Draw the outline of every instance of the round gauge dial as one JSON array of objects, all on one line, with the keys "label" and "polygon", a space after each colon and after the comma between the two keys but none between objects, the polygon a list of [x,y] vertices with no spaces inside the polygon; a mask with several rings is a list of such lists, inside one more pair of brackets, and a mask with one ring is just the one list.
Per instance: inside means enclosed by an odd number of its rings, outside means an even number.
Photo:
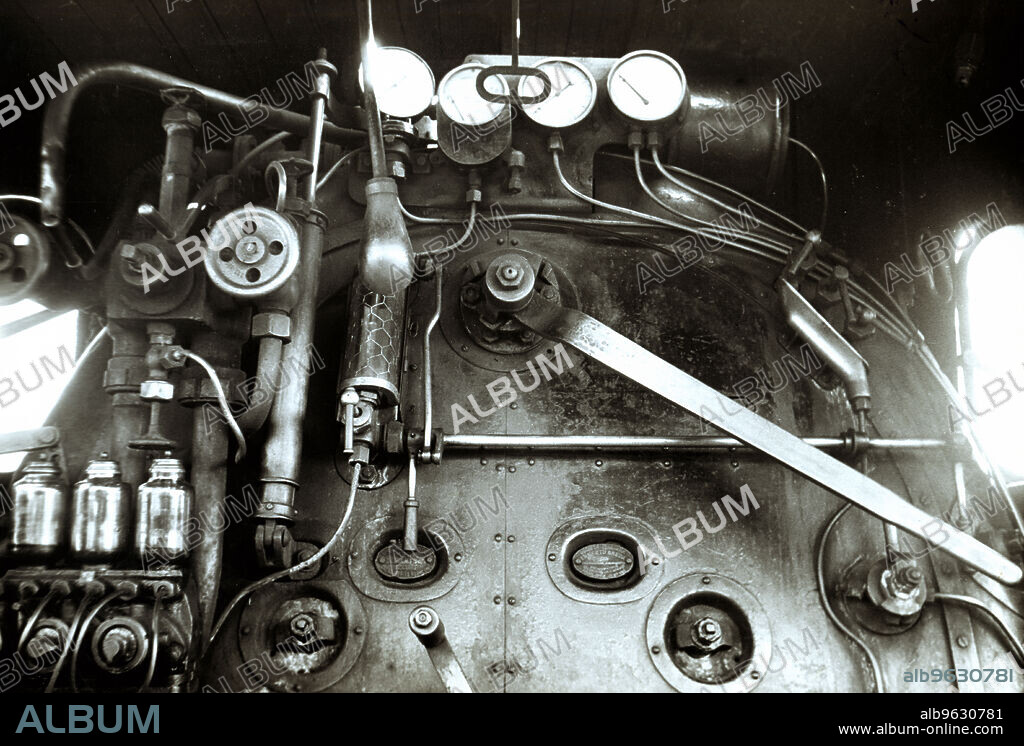
[{"label": "round gauge dial", "polygon": [[[468,63],[452,69],[442,80],[438,92],[438,101],[445,114],[453,121],[466,126],[479,126],[491,123],[501,115],[506,105],[502,103],[488,101],[479,96],[476,89],[477,76],[486,66],[479,63]],[[509,92],[508,86],[503,77],[499,75],[492,75],[484,83],[486,90],[493,93],[507,96]]]},{"label": "round gauge dial", "polygon": [[[397,118],[413,118],[423,113],[430,105],[434,95],[435,79],[432,71],[425,61],[417,54],[407,49],[399,47],[381,47],[376,50],[373,62],[375,90],[378,107],[382,114]],[[363,69],[361,64],[359,70],[360,87],[363,87]]]},{"label": "round gauge dial", "polygon": [[[574,61],[560,58],[552,58],[538,62],[535,67],[546,73],[551,83],[551,89],[547,98],[539,103],[522,105],[524,113],[534,122],[551,128],[565,128],[579,123],[589,115],[596,101],[597,87],[594,78],[586,68]],[[540,95],[543,91],[543,83],[539,77],[525,76],[519,80],[518,92],[521,99]]]},{"label": "round gauge dial", "polygon": [[642,50],[628,54],[616,62],[609,73],[607,84],[609,96],[615,107],[628,118],[641,123],[651,123],[666,120],[677,114],[686,101],[687,85],[683,70],[677,62],[666,55],[656,51]]}]

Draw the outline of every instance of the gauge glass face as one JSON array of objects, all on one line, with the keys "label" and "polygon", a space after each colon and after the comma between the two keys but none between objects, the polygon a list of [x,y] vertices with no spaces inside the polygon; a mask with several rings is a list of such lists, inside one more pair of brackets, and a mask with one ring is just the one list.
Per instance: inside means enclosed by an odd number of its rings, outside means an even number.
[{"label": "gauge glass face", "polygon": [[[377,49],[374,59],[375,92],[378,106],[382,114],[398,118],[413,118],[423,113],[429,106],[433,98],[435,81],[431,69],[421,57],[410,50],[399,47],[382,47]],[[361,65],[358,72],[361,86],[363,79],[363,70]]]},{"label": "gauge glass face", "polygon": [[[568,127],[578,123],[587,117],[593,108],[596,98],[596,83],[588,70],[573,61],[561,59],[542,60],[534,66],[546,73],[551,83],[551,89],[548,97],[539,103],[522,105],[523,110],[530,119],[542,125],[554,128]],[[543,83],[539,77],[526,76],[520,79],[518,92],[521,99],[540,95],[543,91]]]},{"label": "gauge glass face", "polygon": [[[479,96],[476,89],[476,81],[478,73],[486,67],[478,63],[468,63],[450,71],[442,81],[438,92],[439,104],[450,119],[463,125],[472,126],[486,125],[500,116],[506,104],[487,101]],[[504,78],[499,75],[491,75],[484,83],[485,89],[495,94],[508,95],[509,91]]]},{"label": "gauge glass face", "polygon": [[623,57],[613,67],[609,74],[608,89],[612,102],[621,113],[634,120],[642,122],[654,122],[669,118],[676,114],[685,101],[686,83],[682,70],[675,61],[663,54],[652,51],[639,51]]}]

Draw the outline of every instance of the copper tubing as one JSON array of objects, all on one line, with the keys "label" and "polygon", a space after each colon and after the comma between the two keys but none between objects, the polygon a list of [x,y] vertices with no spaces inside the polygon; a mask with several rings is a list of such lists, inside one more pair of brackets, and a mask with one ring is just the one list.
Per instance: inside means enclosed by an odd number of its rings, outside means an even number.
[{"label": "copper tubing", "polygon": [[[64,220],[64,207],[65,157],[70,119],[76,102],[87,90],[104,85],[118,85],[156,92],[169,88],[189,88],[202,96],[208,106],[217,111],[245,111],[252,108],[252,100],[231,94],[144,66],[121,62],[116,62],[80,67],[73,72],[76,84],[50,103],[45,112],[42,135],[40,193],[42,223],[48,227],[55,227]],[[264,109],[268,115],[260,125],[304,136],[309,134],[310,120],[308,116],[268,106]],[[366,132],[325,123],[322,134],[330,142],[347,143],[354,139],[365,140]]]}]

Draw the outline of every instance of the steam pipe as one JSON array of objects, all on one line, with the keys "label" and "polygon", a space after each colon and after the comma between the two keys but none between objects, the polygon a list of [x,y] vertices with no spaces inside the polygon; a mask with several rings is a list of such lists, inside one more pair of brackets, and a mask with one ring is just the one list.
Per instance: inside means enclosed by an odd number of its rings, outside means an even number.
[{"label": "steam pipe", "polygon": [[372,0],[364,0],[358,5],[363,73],[363,96],[368,125],[368,134],[373,178],[384,177],[388,175],[385,149],[383,140],[382,125],[374,87],[375,73],[375,56],[372,52],[377,48],[373,33],[372,10]]},{"label": "steam pipe", "polygon": [[[312,208],[316,195],[317,173],[315,167],[307,182],[308,212],[301,211],[295,216],[301,220],[299,266],[296,272],[297,285],[302,291],[292,311],[292,337],[282,353],[282,364],[294,373],[286,387],[278,392],[271,410],[260,479],[264,486],[262,509],[255,515],[259,519],[277,519],[292,520],[295,514],[294,503],[301,463],[302,433],[308,397],[309,356],[313,341],[321,258],[327,218]],[[319,157],[326,103],[330,90],[329,80],[335,69],[323,59],[325,55],[322,49],[320,57],[316,62],[318,75],[316,92],[312,98],[312,115],[308,134],[310,159]]]},{"label": "steam pipe", "polygon": [[272,407],[276,391],[279,385],[283,347],[282,339],[266,337],[260,340],[256,372],[256,385],[249,397],[258,403],[251,406],[236,419],[243,432],[257,432],[265,423]]},{"label": "steam pipe", "polygon": [[[118,85],[156,92],[169,88],[188,88],[200,95],[213,110],[243,112],[252,108],[252,100],[234,95],[147,67],[123,62],[114,62],[80,67],[72,75],[76,84],[50,103],[46,110],[42,132],[40,194],[42,223],[48,227],[55,227],[64,220],[64,204],[65,158],[71,114],[79,98],[88,90],[104,85]],[[287,131],[299,135],[307,135],[310,127],[310,117],[282,109],[264,106],[267,116],[261,126]],[[325,123],[322,134],[330,141],[343,143],[356,139],[363,141],[365,132]]]}]

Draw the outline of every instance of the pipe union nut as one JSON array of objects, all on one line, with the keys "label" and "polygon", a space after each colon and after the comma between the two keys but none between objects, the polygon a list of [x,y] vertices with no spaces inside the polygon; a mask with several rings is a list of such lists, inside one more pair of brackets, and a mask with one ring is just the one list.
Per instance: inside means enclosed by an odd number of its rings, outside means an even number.
[{"label": "pipe union nut", "polygon": [[140,398],[145,401],[172,401],[174,398],[174,386],[170,381],[156,380],[146,380],[141,383],[140,388]]},{"label": "pipe union nut", "polygon": [[256,338],[269,337],[289,341],[291,337],[291,321],[289,315],[278,312],[265,312],[256,314],[252,317],[251,332],[252,336]]}]

